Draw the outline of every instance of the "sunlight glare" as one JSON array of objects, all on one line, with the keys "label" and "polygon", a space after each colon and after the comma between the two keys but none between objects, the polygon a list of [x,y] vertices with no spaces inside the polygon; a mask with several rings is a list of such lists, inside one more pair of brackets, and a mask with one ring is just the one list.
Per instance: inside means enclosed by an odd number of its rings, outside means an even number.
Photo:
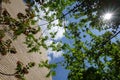
[{"label": "sunlight glare", "polygon": [[104,20],[110,20],[112,17],[112,13],[107,13],[103,16]]}]

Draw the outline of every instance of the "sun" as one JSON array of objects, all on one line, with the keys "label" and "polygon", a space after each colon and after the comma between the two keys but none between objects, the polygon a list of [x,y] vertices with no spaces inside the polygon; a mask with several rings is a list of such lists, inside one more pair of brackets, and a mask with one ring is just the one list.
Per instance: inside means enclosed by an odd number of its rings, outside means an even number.
[{"label": "sun", "polygon": [[111,13],[107,13],[103,15],[103,19],[106,20],[110,20],[111,19],[113,14]]}]

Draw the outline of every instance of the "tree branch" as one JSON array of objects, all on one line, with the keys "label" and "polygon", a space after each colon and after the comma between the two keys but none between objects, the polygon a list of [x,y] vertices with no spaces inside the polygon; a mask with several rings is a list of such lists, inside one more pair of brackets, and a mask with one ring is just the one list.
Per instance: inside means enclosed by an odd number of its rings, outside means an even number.
[{"label": "tree branch", "polygon": [[99,46],[103,46],[112,39],[117,36],[120,32],[119,30],[118,32],[108,39]]}]

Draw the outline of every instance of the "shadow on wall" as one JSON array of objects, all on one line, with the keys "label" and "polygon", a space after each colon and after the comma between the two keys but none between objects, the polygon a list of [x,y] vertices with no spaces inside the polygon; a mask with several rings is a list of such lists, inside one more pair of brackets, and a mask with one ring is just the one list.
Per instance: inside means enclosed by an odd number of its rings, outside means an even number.
[{"label": "shadow on wall", "polygon": [[10,0],[0,0],[0,14],[1,16],[2,8],[2,2],[6,3],[10,3]]}]

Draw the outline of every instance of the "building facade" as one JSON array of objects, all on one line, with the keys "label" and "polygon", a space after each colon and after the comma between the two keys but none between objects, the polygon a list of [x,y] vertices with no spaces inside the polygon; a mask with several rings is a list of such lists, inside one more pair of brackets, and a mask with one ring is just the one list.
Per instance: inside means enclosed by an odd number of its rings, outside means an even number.
[{"label": "building facade", "polygon": [[[30,69],[29,74],[27,74],[25,75],[26,79],[27,80],[52,80],[52,78],[51,77],[47,78],[46,79],[46,75],[49,71],[48,69],[44,68],[38,68],[38,65],[36,65],[40,63],[40,61],[43,61],[47,59],[47,55],[44,48],[42,48],[40,49],[42,53],[43,54],[35,53],[27,53],[28,50],[26,45],[24,44],[23,43],[25,39],[25,36],[24,35],[20,35],[17,39],[13,41],[12,46],[14,46],[16,48],[17,52],[16,54],[8,54],[4,56],[0,54],[0,72],[6,73],[7,74],[11,74],[15,72],[16,65],[17,61],[21,61],[24,64],[26,64],[32,61],[36,62],[36,63],[35,67],[34,67]],[[0,12],[1,10],[1,9],[5,9],[9,12],[12,17],[17,19],[17,15],[19,12],[24,13],[25,13],[26,4],[21,0],[10,0],[10,3],[2,3],[0,6]],[[0,80],[19,80],[13,76],[8,76],[0,74]],[[11,33],[6,31],[5,34],[6,34],[4,40],[9,39],[11,39],[12,35]],[[0,29],[5,27],[5,25],[0,24]],[[38,36],[41,34],[39,33],[36,35]],[[6,1],[8,0],[4,0]]]}]

